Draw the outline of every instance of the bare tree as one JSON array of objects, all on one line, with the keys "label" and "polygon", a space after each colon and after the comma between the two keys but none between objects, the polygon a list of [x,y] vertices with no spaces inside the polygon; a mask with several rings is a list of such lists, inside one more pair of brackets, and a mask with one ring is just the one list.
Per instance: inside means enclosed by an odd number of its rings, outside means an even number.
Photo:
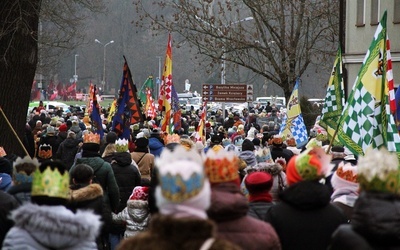
[{"label": "bare tree", "polygon": [[[38,58],[38,45],[40,40],[40,45],[41,51],[50,52],[56,47],[70,48],[79,43],[79,39],[77,23],[78,20],[82,21],[84,17],[83,13],[83,9],[96,11],[101,10],[101,1],[83,0],[32,0],[28,1],[14,0],[1,0],[0,6],[0,105],[11,126],[22,141],[24,134],[28,104],[30,99],[31,89],[37,66]],[[2,114],[0,117],[0,146],[4,146],[6,151],[12,152],[18,155],[24,155],[25,153],[19,143]],[[39,19],[42,22],[43,32],[40,37],[39,30]],[[50,56],[43,56],[43,58],[50,58]]]},{"label": "bare tree", "polygon": [[301,76],[312,62],[318,64],[324,63],[327,58],[331,58],[337,48],[338,26],[338,15],[339,9],[337,0],[327,1],[304,0],[195,0],[156,1],[134,0],[138,15],[135,20],[135,24],[142,27],[148,27],[157,32],[168,30],[180,34],[179,39],[187,41],[198,54],[205,55],[208,59],[207,63],[211,67],[224,61],[242,66],[248,69],[281,87],[287,100],[292,91],[296,78]]}]

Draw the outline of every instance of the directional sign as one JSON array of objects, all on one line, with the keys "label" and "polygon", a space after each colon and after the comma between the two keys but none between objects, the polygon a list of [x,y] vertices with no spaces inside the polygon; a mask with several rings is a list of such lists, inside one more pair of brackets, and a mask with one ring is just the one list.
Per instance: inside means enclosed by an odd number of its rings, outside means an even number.
[{"label": "directional sign", "polygon": [[203,84],[202,91],[203,101],[220,102],[253,102],[253,85],[233,84],[220,84],[216,85],[210,84]]}]

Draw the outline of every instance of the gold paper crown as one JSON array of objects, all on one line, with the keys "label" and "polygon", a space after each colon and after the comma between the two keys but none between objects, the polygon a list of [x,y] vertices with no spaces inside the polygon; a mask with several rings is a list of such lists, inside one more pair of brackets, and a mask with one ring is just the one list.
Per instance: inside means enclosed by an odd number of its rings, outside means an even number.
[{"label": "gold paper crown", "polygon": [[177,134],[171,134],[173,135],[168,134],[165,138],[164,141],[165,139],[166,144],[173,143],[180,143],[180,136]]},{"label": "gold paper crown", "polygon": [[100,135],[98,134],[93,133],[89,132],[90,133],[85,134],[83,139],[83,143],[93,143],[100,144]]},{"label": "gold paper crown", "polygon": [[0,147],[0,157],[3,157],[7,155],[3,147]]},{"label": "gold paper crown", "polygon": [[33,176],[31,196],[45,196],[57,198],[62,198],[67,199],[69,191],[69,174],[66,170],[62,176],[58,169],[52,170],[49,165],[42,173],[38,167]]},{"label": "gold paper crown", "polygon": [[195,196],[203,190],[205,178],[203,165],[202,164],[202,159],[199,153],[193,148],[189,150],[178,144],[173,151],[166,149],[161,153],[160,157],[156,158],[156,165],[158,169],[158,177],[160,184],[161,192],[163,197],[168,200],[177,203],[182,202]]},{"label": "gold paper crown", "polygon": [[128,140],[124,139],[117,139],[115,143],[117,153],[118,152],[127,152],[128,150]]},{"label": "gold paper crown", "polygon": [[357,170],[356,166],[352,166],[350,163],[344,164],[344,162],[341,162],[339,165],[337,170],[336,171],[337,176],[338,176],[343,179],[352,182],[357,183]]},{"label": "gold paper crown", "polygon": [[232,181],[238,179],[239,177],[238,171],[239,167],[239,158],[234,152],[221,150],[217,151],[212,150],[208,150],[206,156],[205,154],[205,159],[204,163],[205,171],[211,183],[220,183]]},{"label": "gold paper crown", "polygon": [[38,157],[42,159],[48,159],[52,158],[52,148],[51,146],[46,144],[43,144],[39,146],[38,153]]}]

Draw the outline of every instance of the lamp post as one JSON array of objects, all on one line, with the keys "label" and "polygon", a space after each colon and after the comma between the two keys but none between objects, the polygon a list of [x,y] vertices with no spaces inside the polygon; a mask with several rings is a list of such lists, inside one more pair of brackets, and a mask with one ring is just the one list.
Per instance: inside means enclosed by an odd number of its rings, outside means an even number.
[{"label": "lamp post", "polygon": [[73,77],[75,81],[76,83],[78,79],[77,70],[76,72],[77,64],[77,56],[80,56],[77,54],[75,54],[75,58],[74,69],[74,73]]},{"label": "lamp post", "polygon": [[105,90],[105,82],[106,84],[105,80],[106,64],[106,45],[107,47],[110,43],[111,44],[115,42],[112,40],[105,44],[104,44],[97,39],[95,39],[95,42],[100,44],[103,45],[104,49],[103,64],[103,78],[102,82],[104,92]]}]

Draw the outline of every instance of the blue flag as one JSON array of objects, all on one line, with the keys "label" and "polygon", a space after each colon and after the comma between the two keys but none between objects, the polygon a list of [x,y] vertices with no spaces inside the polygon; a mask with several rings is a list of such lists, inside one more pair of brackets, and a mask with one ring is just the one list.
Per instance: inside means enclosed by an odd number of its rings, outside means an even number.
[{"label": "blue flag", "polygon": [[92,127],[92,132],[100,135],[100,139],[102,139],[104,135],[103,127],[102,126],[102,122],[100,114],[100,107],[97,100],[96,93],[97,89],[95,84],[94,88],[92,102],[92,109],[91,118],[92,124],[91,129]]}]

